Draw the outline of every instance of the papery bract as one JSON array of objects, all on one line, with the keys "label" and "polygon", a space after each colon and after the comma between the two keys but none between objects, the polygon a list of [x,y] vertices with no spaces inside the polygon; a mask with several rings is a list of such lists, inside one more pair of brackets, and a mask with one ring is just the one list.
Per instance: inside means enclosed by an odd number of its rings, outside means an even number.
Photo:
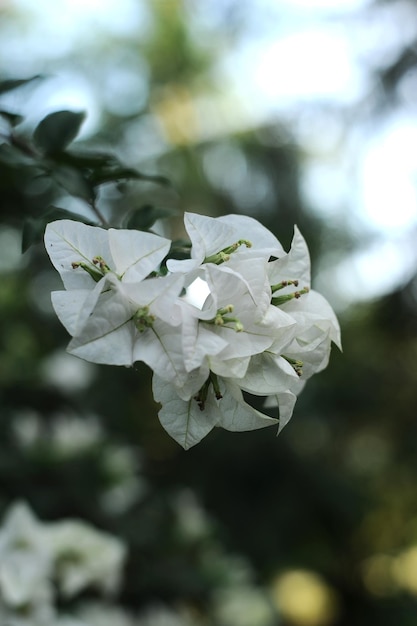
[{"label": "papery bract", "polygon": [[124,282],[139,282],[148,276],[159,264],[169,251],[171,242],[167,239],[154,234],[141,231],[111,229],[107,230],[97,227],[70,220],[58,220],[47,225],[45,233],[45,246],[53,264],[60,274],[66,289],[83,288],[91,288],[94,281],[88,272],[74,271],[73,264],[84,263],[93,271],[97,272],[97,265],[92,260],[98,257],[103,259],[109,268]]},{"label": "papery bract", "polygon": [[186,212],[184,218],[184,225],[191,242],[191,259],[178,261],[169,259],[167,266],[170,271],[189,272],[227,248],[243,240],[251,244],[249,249],[243,243],[241,248],[234,253],[243,256],[262,256],[267,259],[271,256],[280,256],[285,253],[280,243],[273,234],[256,220],[248,216],[236,215],[228,215],[216,218]]},{"label": "papery bract", "polygon": [[158,267],[170,248],[170,241],[154,234],[127,230],[105,230],[69,220],[62,220],[48,225],[45,235],[45,245],[53,263],[60,273],[67,291],[53,292],[51,301],[60,320],[73,337],[68,349],[72,354],[93,362],[117,365],[132,365],[135,360],[135,344],[157,317],[173,325],[180,324],[180,317],[171,303],[181,291],[183,283],[182,276],[148,277]]},{"label": "papery bract", "polygon": [[163,405],[159,413],[159,419],[164,428],[183,448],[188,449],[198,443],[216,426],[232,431],[243,431],[254,430],[277,424],[278,420],[263,414],[255,409],[245,402],[238,385],[231,380],[223,379],[218,380],[221,398],[217,398],[212,387],[209,388],[203,411],[199,406],[195,399],[183,400],[179,397],[174,386],[167,384],[154,374],[153,381],[153,391],[155,399]]}]

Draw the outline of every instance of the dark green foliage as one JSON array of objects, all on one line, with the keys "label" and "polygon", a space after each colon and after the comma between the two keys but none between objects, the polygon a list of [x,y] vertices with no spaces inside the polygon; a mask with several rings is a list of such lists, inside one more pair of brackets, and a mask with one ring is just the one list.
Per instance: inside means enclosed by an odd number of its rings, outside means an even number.
[{"label": "dark green foliage", "polygon": [[145,205],[134,209],[127,214],[125,222],[123,223],[123,227],[130,229],[147,230],[151,228],[157,219],[171,217],[173,213],[172,210],[157,208],[151,205]]},{"label": "dark green foliage", "polygon": [[85,118],[85,112],[62,111],[58,111],[48,115],[39,123],[34,132],[33,138],[36,146],[46,155],[54,154],[63,151],[76,137]]}]

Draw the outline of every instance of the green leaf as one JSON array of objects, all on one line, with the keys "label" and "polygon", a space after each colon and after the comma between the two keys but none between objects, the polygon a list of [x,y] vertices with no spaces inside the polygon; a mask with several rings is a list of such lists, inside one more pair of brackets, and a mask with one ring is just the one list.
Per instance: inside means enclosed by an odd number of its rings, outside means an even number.
[{"label": "green leaf", "polygon": [[85,118],[85,112],[59,111],[50,114],[43,119],[38,125],[34,132],[33,138],[36,146],[46,154],[53,154],[63,151],[76,137]]},{"label": "green leaf", "polygon": [[88,181],[79,170],[69,166],[60,165],[49,171],[54,180],[69,193],[74,196],[81,198],[89,202],[94,198],[94,190]]},{"label": "green leaf", "polygon": [[31,167],[35,165],[34,159],[30,156],[24,153],[13,145],[9,145],[5,143],[0,146],[0,163],[6,164],[7,166],[15,168],[24,167]]},{"label": "green leaf", "polygon": [[25,85],[33,81],[43,78],[43,75],[36,75],[27,79],[11,79],[0,81],[0,94],[8,92]]},{"label": "green leaf", "polygon": [[76,151],[73,150],[62,152],[56,155],[55,159],[60,162],[81,169],[92,169],[102,167],[108,167],[119,164],[115,156],[109,153],[93,151]]},{"label": "green leaf", "polygon": [[31,217],[26,219],[23,226],[22,241],[22,253],[26,251],[33,244],[41,242],[45,231],[46,225],[51,222],[58,219],[70,219],[90,225],[94,225],[92,222],[83,216],[75,213],[55,206],[50,206],[46,212],[38,217],[34,218]]},{"label": "green leaf", "polygon": [[127,215],[125,223],[125,227],[129,229],[144,230],[149,230],[154,223],[158,219],[173,216],[174,211],[167,209],[156,208],[153,206],[147,204],[132,210]]},{"label": "green leaf", "polygon": [[162,185],[169,186],[170,182],[166,177],[155,175],[146,175],[132,168],[117,165],[117,166],[108,168],[104,167],[91,173],[90,179],[93,185],[97,186],[109,182],[116,182],[122,180],[142,180]]}]

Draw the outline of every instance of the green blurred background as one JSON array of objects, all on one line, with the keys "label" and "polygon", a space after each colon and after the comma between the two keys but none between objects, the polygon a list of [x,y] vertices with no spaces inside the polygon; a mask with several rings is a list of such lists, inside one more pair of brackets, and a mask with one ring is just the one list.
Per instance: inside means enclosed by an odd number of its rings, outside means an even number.
[{"label": "green blurred background", "polygon": [[150,388],[150,372],[140,365],[133,370],[87,364],[64,353],[68,337],[51,310],[50,291],[61,286],[40,242],[20,255],[23,224],[54,205],[89,216],[88,208],[76,185],[66,189],[40,174],[32,162],[7,147],[8,125],[0,126],[0,366],[0,514],[16,499],[26,499],[42,520],[78,516],[128,541],[129,556],[119,602],[128,611],[141,612],[156,606],[170,607],[197,623],[218,626],[384,626],[417,624],[417,321],[416,245],[417,203],[414,188],[417,165],[417,1],[331,2],[147,0],[108,2],[0,1],[0,79],[42,77],[0,95],[0,108],[25,117],[12,133],[24,140],[47,113],[64,108],[88,113],[75,147],[112,152],[126,165],[171,180],[171,187],[144,181],[102,185],[97,203],[113,222],[126,208],[149,207],[155,216],[169,212],[171,226],[179,237],[183,210],[215,216],[232,212],[259,218],[288,247],[295,222],[310,245],[315,285],[336,308],[342,326],[343,354],[333,351],[329,368],[311,380],[299,398],[292,420],[277,440],[274,430],[237,434],[217,430],[186,453],[160,428]]}]

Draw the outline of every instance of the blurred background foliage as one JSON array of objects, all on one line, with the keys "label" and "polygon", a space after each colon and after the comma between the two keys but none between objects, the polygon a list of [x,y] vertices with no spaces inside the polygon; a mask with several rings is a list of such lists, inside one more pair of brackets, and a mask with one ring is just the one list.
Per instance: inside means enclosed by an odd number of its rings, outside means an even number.
[{"label": "blurred background foliage", "polygon": [[[241,42],[245,32],[268,21],[271,3],[255,1],[256,10],[233,0],[196,5],[185,0],[122,2],[107,23],[98,3],[91,2],[91,15],[75,2],[60,9],[45,1],[43,19],[36,21],[29,3],[0,2],[2,65],[0,147],[0,342],[1,419],[0,456],[0,513],[17,499],[27,500],[42,520],[79,517],[126,540],[130,553],[118,604],[139,615],[137,624],[212,624],[216,626],[308,626],[415,625],[417,612],[417,279],[414,265],[375,297],[362,292],[357,299],[348,288],[353,254],[381,239],[355,212],[355,158],[365,137],[377,132],[386,118],[403,106],[404,83],[415,85],[417,33],[410,33],[409,18],[416,15],[416,1],[369,3],[342,17],[355,34],[376,23],[373,33],[383,33],[390,15],[405,36],[389,37],[368,56],[366,88],[354,102],[302,101],[288,111],[248,121],[244,106],[219,70],[219,60]],[[51,310],[50,291],[61,287],[38,238],[44,223],[54,214],[50,206],[77,213],[86,221],[97,222],[97,210],[116,227],[133,218],[139,227],[168,225],[181,238],[181,212],[188,210],[214,216],[232,212],[252,215],[274,231],[287,248],[296,222],[309,243],[317,285],[339,311],[345,352],[334,351],[329,369],[310,381],[299,399],[293,419],[277,440],[272,430],[240,434],[215,431],[194,449],[184,453],[160,427],[150,388],[150,372],[140,364],[132,370],[87,364],[64,353],[68,337]],[[37,149],[31,135],[39,122],[52,111],[85,109],[87,117],[67,156]],[[320,194],[308,192],[308,173],[321,166],[330,174],[321,179],[323,203],[328,207],[332,168],[343,174],[347,193],[334,200],[334,210],[320,210]],[[286,3],[277,3],[273,15],[278,38],[286,16]],[[415,242],[415,227],[411,225],[401,240],[405,249]],[[323,157],[323,145],[337,127],[336,139]],[[385,259],[382,245],[375,261],[375,275]],[[119,19],[123,11],[136,16],[128,26]],[[23,229],[29,249],[20,255]],[[69,18],[76,11],[79,18],[72,32]],[[344,261],[345,274],[329,272]],[[6,82],[37,77],[20,85]],[[177,612],[165,618],[161,607]]]}]

